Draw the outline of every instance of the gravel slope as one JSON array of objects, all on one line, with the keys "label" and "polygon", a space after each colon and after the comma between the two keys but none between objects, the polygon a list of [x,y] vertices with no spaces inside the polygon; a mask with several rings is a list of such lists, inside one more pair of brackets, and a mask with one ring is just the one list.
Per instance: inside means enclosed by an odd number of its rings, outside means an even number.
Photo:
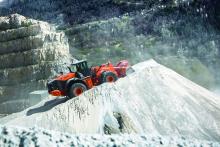
[{"label": "gravel slope", "polygon": [[115,83],[111,84],[104,84],[95,88],[76,98],[67,101],[66,99],[60,98],[41,102],[41,103],[20,113],[15,114],[5,117],[0,120],[0,124],[7,125],[20,126],[29,128],[35,126],[51,130],[73,133],[98,133],[102,134],[133,133],[148,133],[166,136],[172,136],[192,138],[201,140],[220,141],[220,100],[218,96],[188,80],[175,72],[159,64],[152,60],[133,65],[135,72],[124,78],[119,80]]},{"label": "gravel slope", "polygon": [[197,140],[189,140],[183,137],[179,138],[175,137],[167,137],[148,135],[127,135],[129,134],[123,135],[97,135],[99,134],[93,135],[74,135],[52,131],[45,130],[34,128],[28,129],[8,127],[4,127],[0,126],[0,146],[4,147],[13,146],[20,146],[24,147],[37,146],[46,147],[51,146],[55,147],[72,146],[149,146],[151,147],[158,146],[173,147],[171,146],[186,147],[184,146],[191,147],[204,147],[202,146],[208,147],[208,146],[212,147],[216,147],[220,146],[220,143]]}]

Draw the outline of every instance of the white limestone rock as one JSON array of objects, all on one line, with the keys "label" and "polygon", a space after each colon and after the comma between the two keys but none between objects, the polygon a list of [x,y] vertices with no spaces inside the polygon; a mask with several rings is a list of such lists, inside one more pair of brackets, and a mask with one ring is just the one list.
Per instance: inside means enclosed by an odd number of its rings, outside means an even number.
[{"label": "white limestone rock", "polygon": [[[5,87],[1,90],[0,88],[0,103],[5,103],[12,100],[14,101],[21,99],[28,99],[28,94],[33,90],[39,90],[39,86],[40,87],[45,90],[45,83],[42,87],[41,81],[45,81],[55,75],[59,72],[64,68],[64,63],[68,63],[70,60],[69,47],[68,40],[63,32],[57,32],[55,26],[48,23],[31,19],[26,18],[18,14],[14,14],[4,17],[0,17],[0,81],[0,87]],[[22,89],[17,89],[22,85]],[[16,90],[17,94],[13,91]],[[29,84],[33,82],[33,85]],[[28,86],[30,87],[25,87],[24,85]]]}]

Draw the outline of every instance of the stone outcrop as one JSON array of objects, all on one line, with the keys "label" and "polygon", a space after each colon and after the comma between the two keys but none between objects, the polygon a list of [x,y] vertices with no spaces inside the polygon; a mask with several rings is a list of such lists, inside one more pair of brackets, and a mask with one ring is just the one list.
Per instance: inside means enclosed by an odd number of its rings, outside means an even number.
[{"label": "stone outcrop", "polygon": [[[53,76],[62,69],[63,64],[69,61],[69,49],[68,42],[64,34],[64,33],[56,31],[55,27],[45,22],[37,21],[32,19],[28,19],[18,14],[14,14],[7,17],[0,17],[0,82],[0,103],[8,101],[16,100],[27,99],[28,93],[34,90],[41,89],[45,89],[45,81],[52,76]],[[0,110],[0,112],[4,110]]]}]

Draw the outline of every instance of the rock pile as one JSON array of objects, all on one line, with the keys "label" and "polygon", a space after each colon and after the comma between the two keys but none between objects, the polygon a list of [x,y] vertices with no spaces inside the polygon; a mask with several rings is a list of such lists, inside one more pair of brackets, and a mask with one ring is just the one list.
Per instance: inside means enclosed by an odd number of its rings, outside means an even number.
[{"label": "rock pile", "polygon": [[27,109],[22,112],[7,116],[0,120],[0,124],[12,126],[20,126],[30,128],[34,126],[46,129],[71,133],[94,133],[107,134],[130,133],[147,133],[168,136],[181,136],[203,140],[220,141],[220,98],[206,89],[190,81],[171,70],[159,64],[152,60],[132,66],[136,72],[132,73],[126,77],[121,79],[114,83],[109,83],[103,84],[92,89],[80,96],[69,100],[64,98],[46,99],[37,105]]},{"label": "rock pile", "polygon": [[[16,111],[21,109],[21,103],[27,103],[27,96],[29,92],[38,89],[43,89],[45,86],[45,81],[50,77],[60,70],[60,65],[68,61],[69,55],[69,51],[68,42],[63,32],[56,32],[55,27],[45,22],[29,19],[17,14],[14,14],[7,17],[0,17],[0,82],[0,113],[10,113],[10,111]],[[13,108],[16,110],[4,110],[9,106],[7,105],[12,104],[17,104]]]},{"label": "rock pile", "polygon": [[112,146],[123,146],[121,147],[134,146],[177,146],[181,147],[198,146],[215,147],[220,146],[220,143],[216,142],[210,142],[201,140],[187,139],[183,137],[175,137],[153,136],[152,134],[132,135],[100,135],[96,134],[84,135],[74,135],[52,131],[36,128],[26,129],[14,127],[6,127],[0,126],[0,146],[57,146],[97,146],[101,147]]}]

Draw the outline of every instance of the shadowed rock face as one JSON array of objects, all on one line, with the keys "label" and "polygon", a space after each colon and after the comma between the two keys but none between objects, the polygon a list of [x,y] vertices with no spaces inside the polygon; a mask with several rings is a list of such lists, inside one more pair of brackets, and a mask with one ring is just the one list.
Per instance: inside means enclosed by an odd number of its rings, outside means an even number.
[{"label": "shadowed rock face", "polygon": [[78,97],[69,100],[64,98],[50,99],[42,101],[41,103],[26,110],[20,113],[14,114],[1,119],[0,123],[4,125],[15,125],[29,128],[30,127],[37,126],[46,129],[72,133],[103,133],[107,134],[122,133],[145,133],[176,136],[183,136],[189,138],[195,138],[205,140],[211,140],[220,141],[220,133],[219,129],[220,125],[220,99],[214,94],[190,81],[171,70],[159,64],[152,60],[132,66],[135,72],[124,78],[120,79],[115,83],[104,84],[90,90]]},{"label": "shadowed rock face", "polygon": [[[204,10],[198,12],[203,14],[208,13],[209,17],[208,19],[212,22],[217,24],[219,27],[219,16],[220,16],[218,11],[220,3],[218,0],[158,0],[150,0],[146,1],[142,0],[66,0],[62,1],[58,0],[37,0],[33,1],[25,0],[2,0],[2,5],[10,5],[10,9],[1,12],[7,14],[14,13],[18,13],[30,17],[37,19],[41,19],[45,21],[52,21],[56,23],[63,22],[73,24],[79,24],[96,20],[106,19],[119,16],[128,13],[134,13],[141,10],[146,9],[150,9],[156,6],[171,6],[171,9],[178,5],[182,5],[185,7],[180,7],[180,11],[186,8],[190,14],[192,11],[196,11],[201,8]],[[190,4],[192,9],[189,9],[188,8]]]},{"label": "shadowed rock face", "polygon": [[[14,14],[6,17],[0,17],[0,82],[0,106],[2,102],[4,106],[11,103],[7,101],[12,101],[20,103],[21,99],[25,104],[25,101],[28,97],[28,93],[34,90],[40,89],[44,89],[46,80],[52,76],[54,76],[58,71],[62,70],[62,65],[64,62],[68,62],[69,56],[69,49],[68,42],[65,36],[62,32],[56,32],[54,27],[47,23],[26,18],[18,14]],[[0,108],[0,113],[11,113],[9,112],[5,112]],[[18,104],[17,109],[20,110],[19,107],[23,107]]]}]

